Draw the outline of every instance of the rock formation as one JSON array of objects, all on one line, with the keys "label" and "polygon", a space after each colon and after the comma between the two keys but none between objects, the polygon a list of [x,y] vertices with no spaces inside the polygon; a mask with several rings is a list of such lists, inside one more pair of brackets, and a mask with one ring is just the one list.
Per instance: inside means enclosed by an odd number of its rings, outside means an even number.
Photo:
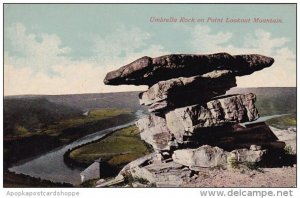
[{"label": "rock formation", "polygon": [[149,106],[149,111],[152,112],[160,111],[178,107],[201,103],[201,101],[207,101],[212,98],[216,96],[225,94],[227,90],[231,88],[236,86],[236,80],[232,72],[227,70],[223,70],[219,71],[215,71],[202,75],[190,77],[181,77],[158,82],[152,86],[146,91],[140,94],[140,104],[143,105]]},{"label": "rock formation", "polygon": [[254,121],[259,118],[259,114],[254,104],[257,97],[252,93],[232,95],[224,95],[228,89],[236,86],[236,76],[247,75],[270,66],[275,62],[273,58],[255,54],[233,56],[226,53],[206,55],[189,55],[183,54],[167,55],[155,58],[143,57],[133,62],[107,74],[104,83],[110,85],[130,84],[135,85],[149,85],[149,89],[139,94],[141,105],[148,106],[150,114],[137,121],[137,125],[140,130],[142,139],[153,147],[155,153],[135,161],[124,167],[120,174],[129,173],[144,178],[153,183],[167,182],[162,178],[174,177],[171,183],[181,180],[183,175],[188,178],[192,171],[202,168],[221,166],[227,166],[233,163],[257,163],[262,161],[270,149],[281,149],[285,146],[284,142],[279,142],[277,138],[265,124],[252,124],[243,126],[238,123]]},{"label": "rock formation", "polygon": [[237,157],[237,162],[259,162],[266,151],[264,150],[239,149],[234,150],[230,152],[225,151],[218,147],[212,147],[208,145],[205,145],[195,149],[189,149],[175,150],[172,157],[173,161],[178,163],[192,168],[195,167],[207,167],[226,166],[228,157],[231,156]]},{"label": "rock formation", "polygon": [[216,70],[230,70],[237,76],[241,76],[250,74],[254,72],[270,66],[273,64],[274,60],[273,58],[255,54],[245,55],[240,55],[232,56],[226,53],[218,53],[216,54],[204,55],[182,54],[174,54],[153,58],[145,56],[133,62],[107,74],[104,80],[104,84],[113,85],[129,84],[138,85],[152,85],[160,81],[180,77],[188,77],[200,75]]}]

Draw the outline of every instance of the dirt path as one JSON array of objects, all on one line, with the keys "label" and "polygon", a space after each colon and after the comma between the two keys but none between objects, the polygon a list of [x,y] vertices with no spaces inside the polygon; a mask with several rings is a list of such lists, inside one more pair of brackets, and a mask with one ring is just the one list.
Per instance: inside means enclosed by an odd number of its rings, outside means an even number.
[{"label": "dirt path", "polygon": [[262,172],[255,170],[251,171],[231,170],[211,170],[203,171],[199,172],[198,178],[184,184],[184,187],[296,187],[296,167],[288,167],[286,168],[264,168]]}]

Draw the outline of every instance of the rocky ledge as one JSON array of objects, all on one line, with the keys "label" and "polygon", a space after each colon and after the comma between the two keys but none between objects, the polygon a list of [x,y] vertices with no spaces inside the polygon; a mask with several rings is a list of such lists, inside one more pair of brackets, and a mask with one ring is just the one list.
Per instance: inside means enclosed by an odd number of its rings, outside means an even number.
[{"label": "rocky ledge", "polygon": [[208,101],[210,99],[216,96],[225,94],[227,90],[231,88],[236,86],[236,81],[235,77],[231,71],[225,70],[215,71],[203,75],[190,77],[182,77],[170,79],[165,81],[161,81],[157,83],[150,87],[147,91],[143,92],[139,95],[140,100],[140,104],[148,106],[150,112],[154,112],[171,109],[178,107],[181,107]]},{"label": "rocky ledge", "polygon": [[153,58],[146,56],[136,60],[133,62],[107,74],[104,80],[104,84],[113,85],[129,84],[140,85],[152,85],[159,81],[179,77],[177,76],[188,77],[204,74],[216,70],[230,70],[237,76],[241,76],[250,74],[254,72],[270,66],[274,63],[274,58],[256,54],[238,55],[233,56],[227,53],[217,53],[215,54],[204,55],[184,54],[172,54]]},{"label": "rocky ledge", "polygon": [[139,95],[141,104],[149,107],[150,114],[135,122],[140,130],[142,139],[153,147],[154,151],[151,155],[145,156],[128,164],[118,175],[117,180],[124,181],[128,176],[141,179],[157,186],[181,186],[195,177],[204,169],[213,169],[217,167],[228,170],[241,166],[249,166],[253,167],[264,166],[271,164],[282,164],[285,159],[285,151],[286,143],[280,140],[265,123],[253,123],[241,125],[240,123],[254,121],[260,117],[255,105],[256,97],[253,93],[230,95],[224,95],[228,90],[236,85],[236,76],[248,75],[272,65],[275,59],[257,54],[239,55],[232,55],[225,53],[216,53],[218,54],[202,55],[173,54],[155,58],[143,57],[133,62],[107,74],[104,83],[110,85],[130,84],[137,85],[150,85],[149,89]]},{"label": "rocky ledge", "polygon": [[[137,159],[126,165],[114,179],[106,181],[102,179],[97,182],[97,187],[118,186],[128,186],[128,180],[132,182],[129,187],[207,187],[294,187],[296,183],[295,175],[296,167],[285,166],[278,168],[261,168],[255,164],[261,161],[264,157],[268,157],[272,161],[266,150],[262,150],[260,146],[255,145],[251,145],[249,149],[237,149],[229,152],[218,147],[213,147],[208,145],[204,145],[195,149],[182,149],[174,151],[173,155],[167,160],[160,154],[155,152]],[[294,163],[297,163],[295,158]]]}]

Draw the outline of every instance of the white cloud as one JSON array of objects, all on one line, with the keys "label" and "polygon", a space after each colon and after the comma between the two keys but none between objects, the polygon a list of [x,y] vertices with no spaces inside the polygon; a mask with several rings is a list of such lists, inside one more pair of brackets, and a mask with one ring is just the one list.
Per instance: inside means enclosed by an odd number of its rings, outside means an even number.
[{"label": "white cloud", "polygon": [[20,56],[15,56],[12,54],[5,53],[5,63],[9,64],[14,65],[20,68],[23,67],[29,67],[36,71],[41,71],[52,72],[52,65],[59,64],[63,62],[69,61],[66,55],[72,50],[68,47],[62,47],[61,39],[57,36],[52,34],[33,34],[27,33],[24,25],[18,23],[9,28],[6,33],[6,36],[9,40],[13,48]]},{"label": "white cloud", "polygon": [[161,45],[155,44],[147,44],[147,42],[151,36],[149,33],[142,31],[138,28],[125,29],[125,27],[121,27],[105,37],[97,36],[93,39],[94,43],[93,50],[95,54],[98,54],[94,58],[97,65],[101,65],[102,69],[104,67],[109,71],[117,69],[122,66],[131,62],[143,56],[148,56],[153,57],[168,53]]},{"label": "white cloud", "polygon": [[59,37],[55,35],[41,34],[31,34],[27,33],[25,26],[21,24],[16,24],[9,29],[10,34],[9,37],[13,46],[23,56],[13,56],[7,52],[5,55],[4,74],[4,95],[32,94],[55,94],[88,93],[113,92],[141,90],[145,90],[147,86],[108,86],[104,85],[103,80],[107,72],[114,70],[125,64],[127,64],[144,55],[157,56],[167,52],[159,45],[152,45],[146,46],[146,42],[150,36],[147,32],[143,32],[137,28],[133,28],[128,30],[122,29],[112,33],[107,37],[95,37],[94,42],[95,44],[94,49],[97,56],[86,60],[76,61],[69,58],[68,53],[72,50],[68,47],[61,47],[62,43]]},{"label": "white cloud", "polygon": [[231,54],[246,54],[251,53],[260,54],[273,57],[276,60],[272,66],[261,71],[256,72],[250,75],[237,78],[237,85],[240,87],[273,87],[296,86],[296,55],[287,46],[289,39],[282,37],[274,37],[272,34],[261,29],[257,29],[253,34],[248,34],[243,37],[243,42],[241,46],[234,46],[231,42],[234,38],[236,36],[229,32],[213,32],[209,27],[200,25],[191,29],[191,40],[188,41],[197,53],[206,53],[227,52]]},{"label": "white cloud", "polygon": [[124,27],[120,27],[110,34],[107,34],[107,35],[103,37],[103,36],[96,35],[94,39],[94,52],[99,53],[99,56],[114,57],[118,57],[122,55],[124,56],[127,53],[131,53],[135,51],[140,48],[145,46],[145,42],[150,38],[150,34],[146,32],[141,31],[139,28],[135,28],[127,29]]},{"label": "white cloud", "polygon": [[223,44],[227,44],[228,42],[232,37],[232,33],[228,32],[223,32],[213,33],[210,28],[206,26],[201,26],[199,25],[194,27],[191,31],[191,40],[189,41],[189,45],[193,48],[197,50],[203,51],[212,50],[219,51],[219,49]]},{"label": "white cloud", "polygon": [[42,72],[34,73],[31,68],[17,68],[11,65],[5,65],[4,91],[5,95],[37,94],[55,94],[78,93],[99,93],[104,92],[144,90],[146,87],[126,86],[119,86],[115,87],[109,86],[104,86],[102,81],[103,71],[100,67],[96,68],[89,64],[83,63],[76,63],[78,64],[66,65],[55,65],[54,70],[61,75],[59,76],[50,76]]},{"label": "white cloud", "polygon": [[[9,40],[14,51],[10,53],[5,52],[4,63],[4,95],[31,94],[49,94],[94,93],[139,90],[144,90],[146,86],[107,86],[103,84],[103,80],[107,72],[114,70],[139,58],[146,55],[154,57],[170,53],[158,44],[148,44],[152,35],[137,28],[127,28],[121,27],[106,37],[93,36],[94,45],[92,47],[96,56],[83,60],[72,60],[69,55],[72,49],[67,46],[63,46],[62,42],[58,36],[53,34],[37,33],[28,33],[25,26],[21,24],[15,24],[6,31],[5,35]],[[238,78],[238,86],[242,87],[269,86],[296,86],[296,72],[295,53],[287,47],[288,39],[283,37],[275,37],[270,33],[263,30],[257,30],[252,34],[248,34],[244,36],[242,46],[234,46],[231,41],[235,39],[235,35],[227,31],[213,32],[208,26],[196,26],[191,30],[191,39],[187,41],[192,50],[198,53],[207,53],[226,52],[234,54],[257,53],[274,57],[275,61],[272,67],[262,70],[251,75]]]}]

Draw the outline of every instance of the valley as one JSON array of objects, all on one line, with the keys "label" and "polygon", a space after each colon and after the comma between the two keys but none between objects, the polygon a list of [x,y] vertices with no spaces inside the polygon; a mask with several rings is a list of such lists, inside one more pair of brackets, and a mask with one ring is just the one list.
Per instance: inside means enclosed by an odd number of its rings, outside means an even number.
[{"label": "valley", "polygon": [[[65,173],[69,169],[71,174],[79,174],[80,170],[86,167],[95,159],[101,157],[112,165],[120,168],[127,163],[150,151],[146,144],[138,138],[139,133],[135,127],[131,126],[133,121],[137,118],[136,111],[147,113],[147,110],[139,105],[138,98],[138,92],[123,92],[121,93],[94,94],[47,96],[10,96],[4,98],[4,185],[8,187],[34,186],[36,187],[69,186],[68,179],[49,181],[31,177],[20,173],[16,174],[8,171],[8,168],[14,165],[21,166],[35,159],[39,159],[39,163],[43,161],[43,156],[52,156],[46,154],[61,149],[59,156],[64,167],[61,171]],[[283,114],[287,114],[281,117],[276,117],[265,121],[271,126],[282,129],[296,128],[296,88],[233,88],[226,94],[244,93],[251,92],[257,94],[257,100],[256,105],[260,112],[261,116],[265,116]],[[65,166],[63,159],[64,154],[69,150],[70,158],[74,165],[72,173],[71,169]],[[78,144],[71,144],[84,137],[89,138]],[[32,166],[26,165],[27,170]],[[57,167],[53,165],[52,171]],[[87,136],[92,135],[92,138]]]}]

